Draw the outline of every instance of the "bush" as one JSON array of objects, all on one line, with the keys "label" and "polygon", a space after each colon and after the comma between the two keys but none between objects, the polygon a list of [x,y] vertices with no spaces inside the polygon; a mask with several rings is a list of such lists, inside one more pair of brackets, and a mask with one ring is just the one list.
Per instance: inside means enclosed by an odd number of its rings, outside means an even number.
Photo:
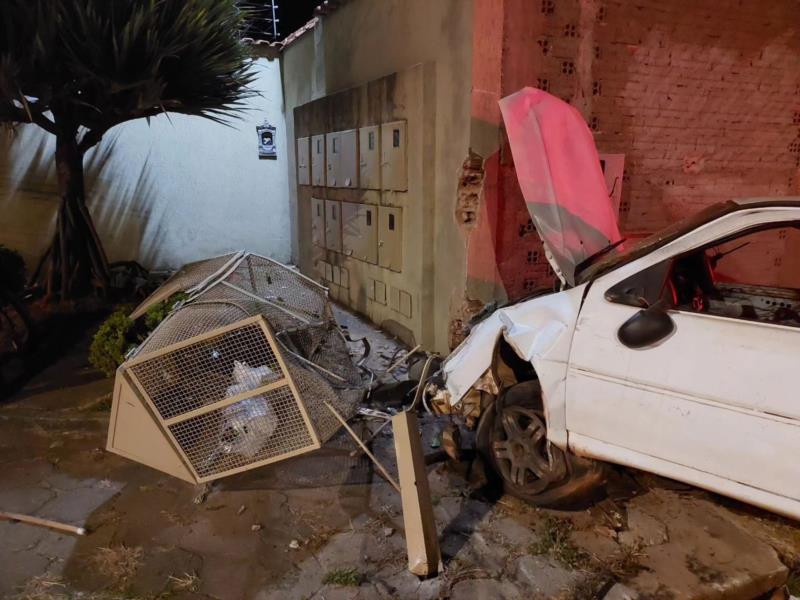
[{"label": "bush", "polygon": [[11,295],[17,295],[21,293],[25,287],[26,273],[25,263],[21,255],[16,251],[6,247],[0,243],[0,295],[3,293]]},{"label": "bush", "polygon": [[189,297],[182,292],[178,292],[166,300],[151,307],[145,314],[142,321],[136,323],[126,316],[133,310],[131,306],[124,306],[117,309],[100,327],[94,336],[89,353],[89,360],[92,365],[103,372],[107,377],[112,377],[130,349],[145,339],[169,314],[176,303]]},{"label": "bush", "polygon": [[177,292],[164,301],[157,304],[148,309],[144,317],[145,326],[148,334],[158,326],[169,314],[175,304],[188,298],[188,295],[182,292]]},{"label": "bush", "polygon": [[125,355],[134,344],[129,337],[134,325],[133,321],[127,317],[131,307],[121,307],[114,312],[100,327],[94,336],[89,350],[89,360],[92,365],[103,372],[108,377],[112,377],[115,373],[117,368],[124,360]]}]

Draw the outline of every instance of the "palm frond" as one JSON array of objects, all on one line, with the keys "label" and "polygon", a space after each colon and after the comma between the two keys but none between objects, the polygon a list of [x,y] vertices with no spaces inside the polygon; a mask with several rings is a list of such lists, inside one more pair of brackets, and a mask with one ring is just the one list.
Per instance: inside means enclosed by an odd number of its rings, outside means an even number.
[{"label": "palm frond", "polygon": [[245,100],[255,94],[250,88],[253,82],[252,59],[240,39],[244,16],[231,0],[3,0],[0,4],[0,120],[14,120],[2,110],[21,94],[36,98],[39,110],[52,110],[56,120],[63,117],[76,127],[97,128],[148,115],[164,110],[224,121],[236,116],[245,107]]}]

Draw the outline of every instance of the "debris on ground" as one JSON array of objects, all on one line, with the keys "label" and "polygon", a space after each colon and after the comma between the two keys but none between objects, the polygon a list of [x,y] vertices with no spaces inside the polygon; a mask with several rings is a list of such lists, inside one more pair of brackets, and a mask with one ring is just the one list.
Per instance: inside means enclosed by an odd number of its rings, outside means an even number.
[{"label": "debris on ground", "polygon": [[[190,482],[210,481],[317,449],[338,431],[341,419],[350,418],[369,387],[351,358],[347,340],[336,322],[325,288],[287,266],[254,254],[241,252],[186,265],[130,314],[129,322],[179,291],[185,295],[140,345],[126,354],[126,360],[117,371],[108,449]],[[141,434],[134,436],[128,433],[132,427]],[[153,422],[143,430],[142,420]]]},{"label": "debris on ground", "polygon": [[[340,430],[321,450],[223,479],[201,489],[108,453],[95,453],[104,438],[107,413],[90,417],[76,407],[111,390],[111,382],[79,377],[72,361],[25,390],[25,401],[0,407],[0,468],[4,474],[0,503],[9,510],[85,525],[93,533],[82,537],[0,521],[0,597],[14,597],[27,590],[30,598],[198,598],[257,597],[265,600],[301,597],[426,598],[604,598],[663,597],[669,589],[677,598],[726,597],[719,593],[770,593],[781,586],[796,587],[800,534],[797,524],[685,486],[675,490],[666,482],[615,470],[607,499],[581,510],[557,511],[535,508],[514,498],[491,496],[491,485],[474,484],[481,466],[470,432],[458,429],[460,462],[447,459],[426,466],[445,574],[422,582],[408,572],[400,498],[346,432]],[[364,413],[350,419],[350,425],[391,474],[396,472],[392,431],[386,419],[413,402],[413,385],[376,389]],[[337,321],[347,324],[351,338],[369,335],[372,347],[392,346],[392,340],[358,318],[333,307]],[[449,418],[430,415],[420,404],[419,422],[424,449],[441,431],[443,454]],[[112,561],[125,565],[115,571],[95,566]],[[362,344],[348,342],[357,357]],[[364,364],[375,365],[380,357],[370,356]],[[395,371],[401,383],[409,375]]]},{"label": "debris on ground", "polygon": [[185,573],[180,576],[170,575],[168,579],[172,590],[178,592],[193,592],[197,591],[199,583],[199,578],[196,573]]},{"label": "debris on ground", "polygon": [[102,547],[97,549],[91,560],[92,566],[111,580],[113,590],[125,590],[143,563],[144,550],[141,546],[131,547],[121,544],[111,547]]},{"label": "debris on ground", "polygon": [[45,519],[29,515],[0,511],[0,520],[19,522],[41,527],[45,527],[77,535],[86,535],[86,529],[81,527],[59,522],[49,519]]}]

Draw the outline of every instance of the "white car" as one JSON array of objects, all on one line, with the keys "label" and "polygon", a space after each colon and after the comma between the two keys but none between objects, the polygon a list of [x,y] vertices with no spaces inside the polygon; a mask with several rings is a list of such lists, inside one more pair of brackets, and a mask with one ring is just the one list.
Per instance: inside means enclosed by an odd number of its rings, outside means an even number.
[{"label": "white car", "polygon": [[[595,459],[629,466],[684,481],[800,520],[800,394],[793,369],[800,368],[800,198],[759,198],[717,204],[637,243],[623,243],[612,230],[603,247],[580,234],[577,246],[565,237],[554,236],[552,209],[543,211],[520,175],[522,189],[564,289],[497,310],[473,327],[468,337],[444,363],[439,384],[432,386],[436,408],[478,417],[478,443],[501,476],[507,491],[537,503],[552,504],[572,499],[598,483],[604,474]],[[503,107],[518,174],[521,170],[518,134]],[[563,208],[557,184],[548,191]],[[590,256],[568,251],[571,243]],[[528,129],[525,144],[537,136]],[[532,110],[529,96],[523,112]]]}]

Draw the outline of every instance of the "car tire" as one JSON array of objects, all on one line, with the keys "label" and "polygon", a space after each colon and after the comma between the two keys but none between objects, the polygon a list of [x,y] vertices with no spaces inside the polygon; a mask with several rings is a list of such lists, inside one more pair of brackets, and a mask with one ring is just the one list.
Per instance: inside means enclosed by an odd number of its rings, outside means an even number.
[{"label": "car tire", "polygon": [[602,495],[606,474],[605,464],[578,457],[549,444],[546,437],[546,425],[539,381],[533,380],[517,384],[504,391],[482,415],[477,429],[476,445],[484,460],[491,466],[505,493],[535,505],[556,508],[567,508],[583,506]]}]

